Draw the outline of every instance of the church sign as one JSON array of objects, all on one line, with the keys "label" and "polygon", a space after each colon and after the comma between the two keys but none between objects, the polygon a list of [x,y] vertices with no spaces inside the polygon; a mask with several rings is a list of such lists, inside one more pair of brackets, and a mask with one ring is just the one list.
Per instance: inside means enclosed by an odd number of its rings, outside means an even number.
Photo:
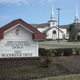
[{"label": "church sign", "polygon": [[23,57],[38,57],[38,40],[44,40],[46,37],[41,33],[34,28],[33,27],[22,20],[20,19],[16,20],[15,20],[1,28],[0,29],[0,58],[8,58]]},{"label": "church sign", "polygon": [[[8,41],[5,40],[4,42],[4,44],[2,44],[3,45],[3,47],[0,45],[0,52],[1,54],[0,54],[0,57],[6,58],[6,57],[31,57],[35,55],[35,56],[38,56],[38,54],[34,54],[38,52],[35,52],[36,49],[35,48],[36,48],[36,46],[32,47],[31,45],[33,44],[33,42],[31,42],[29,43],[29,41],[23,41],[23,40],[22,41],[11,41],[11,40],[8,40]],[[33,48],[31,49],[31,47]],[[2,47],[2,48],[1,47]],[[35,47],[35,48],[34,48]],[[8,50],[9,49],[9,50]],[[34,50],[33,50],[34,49]]]}]

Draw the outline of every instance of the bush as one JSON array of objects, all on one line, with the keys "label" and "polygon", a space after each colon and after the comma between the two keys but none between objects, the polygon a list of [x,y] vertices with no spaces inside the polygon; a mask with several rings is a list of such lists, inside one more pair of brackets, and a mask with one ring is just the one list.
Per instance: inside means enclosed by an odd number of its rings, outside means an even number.
[{"label": "bush", "polygon": [[40,56],[51,56],[53,52],[53,49],[51,49],[39,48],[39,52]]},{"label": "bush", "polygon": [[54,52],[55,56],[61,56],[62,54],[62,49],[55,49]]},{"label": "bush", "polygon": [[51,56],[54,56],[54,53],[55,49],[50,49],[50,52]]},{"label": "bush", "polygon": [[48,56],[51,55],[50,50],[51,49],[45,49],[45,53],[46,55],[44,56]]},{"label": "bush", "polygon": [[64,49],[63,50],[63,54],[64,56],[68,56],[72,55],[73,51],[73,49],[71,48],[66,48]]},{"label": "bush", "polygon": [[[73,51],[73,49],[72,48],[68,48],[60,49],[62,48],[56,49],[51,49],[39,48],[39,52],[40,56],[55,56],[53,55],[58,56],[62,56],[60,55],[68,56],[72,55]],[[76,54],[80,54],[80,50],[79,49],[75,49]]]},{"label": "bush", "polygon": [[74,50],[77,56],[78,55],[80,54],[80,49],[76,48]]},{"label": "bush", "polygon": [[45,48],[39,48],[39,52],[40,56],[45,56],[46,55],[45,52]]}]

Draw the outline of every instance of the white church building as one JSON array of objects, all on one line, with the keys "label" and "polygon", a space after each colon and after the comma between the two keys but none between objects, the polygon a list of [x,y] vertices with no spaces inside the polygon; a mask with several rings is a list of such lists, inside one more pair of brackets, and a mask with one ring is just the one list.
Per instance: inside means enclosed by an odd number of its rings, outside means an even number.
[{"label": "white church building", "polygon": [[66,39],[70,38],[66,35],[69,35],[67,33],[67,29],[61,28],[57,26],[57,21],[55,21],[54,16],[53,6],[52,5],[52,10],[50,20],[49,19],[48,23],[45,23],[38,26],[37,29],[42,33],[46,35],[46,39],[53,40],[62,39],[60,40],[64,39]]},{"label": "white church building", "polygon": [[[37,24],[31,26],[37,27],[35,28],[40,31],[42,33],[46,35],[46,39],[49,40],[54,40],[61,39],[59,40],[69,39],[70,31],[70,25],[73,24],[78,24],[78,28],[80,29],[80,23],[78,13],[78,7],[76,2],[76,6],[75,17],[74,22],[70,24],[64,25],[59,25],[58,27],[57,22],[55,19],[54,15],[53,4],[52,7],[51,16],[49,21],[46,23],[44,23],[36,25]],[[79,32],[80,34],[80,31]]]}]

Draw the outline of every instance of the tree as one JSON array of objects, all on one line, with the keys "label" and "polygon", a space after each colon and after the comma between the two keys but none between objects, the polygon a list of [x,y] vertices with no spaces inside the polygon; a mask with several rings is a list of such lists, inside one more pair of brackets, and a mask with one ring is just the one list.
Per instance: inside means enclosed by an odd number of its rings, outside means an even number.
[{"label": "tree", "polygon": [[69,38],[70,41],[76,41],[77,39],[78,34],[77,36],[78,30],[78,28],[76,23],[74,23],[70,25],[69,28],[70,35]]}]

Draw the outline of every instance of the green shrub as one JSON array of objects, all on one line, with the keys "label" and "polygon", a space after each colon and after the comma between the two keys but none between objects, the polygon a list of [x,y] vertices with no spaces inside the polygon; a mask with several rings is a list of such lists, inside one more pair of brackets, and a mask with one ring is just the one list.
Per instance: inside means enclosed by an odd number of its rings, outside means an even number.
[{"label": "green shrub", "polygon": [[73,51],[73,49],[71,48],[66,48],[64,49],[63,50],[63,54],[64,56],[68,56],[72,55]]},{"label": "green shrub", "polygon": [[52,53],[53,49],[51,49],[39,48],[39,52],[40,56],[51,56],[53,52]]},{"label": "green shrub", "polygon": [[39,55],[41,56],[45,56],[46,55],[45,52],[45,48],[39,48]]},{"label": "green shrub", "polygon": [[79,48],[75,48],[74,50],[76,55],[79,55],[80,53],[80,49]]},{"label": "green shrub", "polygon": [[49,51],[48,55],[51,56],[53,56],[54,52],[55,49],[48,49]]},{"label": "green shrub", "polygon": [[45,53],[46,55],[44,56],[49,56],[50,54],[50,50],[49,49],[45,49]]},{"label": "green shrub", "polygon": [[55,56],[61,56],[62,54],[62,49],[58,48],[60,49],[55,49],[54,52]]},{"label": "green shrub", "polygon": [[54,56],[55,49],[50,49],[51,56]]},{"label": "green shrub", "polygon": [[[73,54],[73,49],[72,48],[68,48],[60,49],[62,48],[55,49],[51,49],[39,48],[39,52],[40,56],[59,56],[64,55],[65,56],[69,56]],[[75,50],[76,54],[79,54],[80,52],[80,50],[76,49]]]}]

